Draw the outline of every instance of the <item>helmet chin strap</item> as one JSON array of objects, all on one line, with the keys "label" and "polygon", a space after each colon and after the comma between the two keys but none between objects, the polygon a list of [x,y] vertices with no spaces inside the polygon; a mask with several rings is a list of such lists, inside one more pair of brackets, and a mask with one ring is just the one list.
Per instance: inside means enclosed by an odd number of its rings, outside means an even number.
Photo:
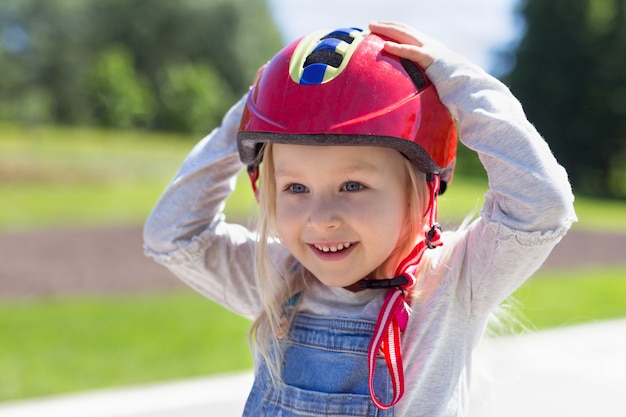
[{"label": "helmet chin strap", "polygon": [[[370,394],[373,401],[378,408],[382,410],[391,408],[401,399],[404,393],[404,371],[402,362],[401,341],[401,334],[406,328],[409,316],[410,296],[410,291],[416,283],[415,272],[427,248],[434,248],[443,244],[441,240],[441,230],[437,221],[437,197],[440,185],[440,178],[438,174],[428,174],[427,179],[430,195],[430,201],[425,214],[429,223],[429,229],[425,234],[424,239],[419,242],[396,269],[394,278],[381,280],[360,280],[359,285],[363,288],[388,288],[387,294],[379,315],[375,329],[368,350],[368,375]],[[383,403],[376,395],[373,384],[377,357],[381,352],[384,356],[392,379],[393,391],[393,397],[389,403]]]},{"label": "helmet chin strap", "polygon": [[256,201],[259,202],[259,197],[258,193],[259,193],[257,182],[258,183],[259,176],[260,174],[258,165],[252,165],[252,164],[247,166],[247,172],[251,182],[251,184]]}]

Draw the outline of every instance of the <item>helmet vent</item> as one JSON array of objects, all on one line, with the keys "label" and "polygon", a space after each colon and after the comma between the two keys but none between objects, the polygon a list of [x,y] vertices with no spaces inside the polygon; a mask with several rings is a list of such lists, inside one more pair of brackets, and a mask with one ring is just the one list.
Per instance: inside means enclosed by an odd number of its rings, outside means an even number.
[{"label": "helmet vent", "polygon": [[424,75],[421,69],[414,62],[404,58],[400,58],[400,61],[403,67],[411,79],[418,90],[424,89],[428,84]]},{"label": "helmet vent", "polygon": [[347,43],[351,45],[354,40],[354,38],[347,33],[335,31],[321,38],[322,40],[331,38],[334,39],[338,39]]},{"label": "helmet vent", "polygon": [[338,68],[341,64],[343,60],[343,55],[337,52],[325,49],[320,49],[312,52],[306,59],[303,66],[305,68],[311,65],[316,64],[325,64],[335,68]]}]

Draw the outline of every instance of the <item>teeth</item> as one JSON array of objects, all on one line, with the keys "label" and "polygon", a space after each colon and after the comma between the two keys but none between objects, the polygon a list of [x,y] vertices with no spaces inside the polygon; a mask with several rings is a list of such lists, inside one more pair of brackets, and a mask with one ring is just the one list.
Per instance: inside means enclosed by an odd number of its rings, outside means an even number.
[{"label": "teeth", "polygon": [[315,248],[321,251],[326,252],[337,252],[347,248],[351,246],[351,243],[342,243],[344,244],[340,244],[337,246],[326,246],[314,244]]}]

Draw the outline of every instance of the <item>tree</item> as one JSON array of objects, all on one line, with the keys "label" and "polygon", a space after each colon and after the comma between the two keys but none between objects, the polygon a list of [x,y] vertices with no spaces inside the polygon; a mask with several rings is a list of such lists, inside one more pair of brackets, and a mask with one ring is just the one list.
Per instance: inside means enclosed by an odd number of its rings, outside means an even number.
[{"label": "tree", "polygon": [[[96,123],[113,127],[137,127],[154,129],[205,132],[214,126],[225,107],[246,90],[258,68],[281,47],[280,35],[268,13],[266,0],[161,0],[152,2],[137,0],[7,0],[0,3],[0,71],[6,79],[0,80],[0,117],[32,122],[53,122],[67,124]],[[200,106],[195,110],[179,106]]]},{"label": "tree", "polygon": [[185,64],[177,66],[169,66],[163,71],[162,79],[159,83],[159,94],[163,101],[163,108],[162,117],[167,125],[179,130],[187,129],[199,133],[206,132],[207,126],[216,126],[221,120],[222,116],[234,101],[235,97],[229,87],[222,82],[216,70],[206,65]]},{"label": "tree", "polygon": [[132,54],[123,45],[106,50],[99,54],[92,68],[86,73],[84,85],[87,97],[92,105],[98,121],[105,126],[114,126],[124,128],[134,127],[143,125],[153,118],[154,98],[146,80],[135,69]]},{"label": "tree", "polygon": [[20,74],[1,86],[0,99],[5,105],[5,112],[19,119],[36,122],[39,120],[31,120],[32,113],[24,114],[22,103],[33,90],[40,91],[39,95],[48,96],[47,104],[48,108],[40,112],[46,114],[45,119],[54,120],[72,120],[76,122],[86,122],[86,106],[78,81],[86,52],[82,40],[86,35],[86,28],[77,18],[82,16],[84,8],[80,3],[65,1],[25,0],[27,1],[9,1],[0,3],[0,12],[1,48],[8,59],[0,61],[0,71],[4,74]]},{"label": "tree", "polygon": [[520,10],[526,21],[527,30],[515,53],[515,68],[505,79],[524,106],[529,117],[550,144],[557,157],[567,169],[576,193],[602,197],[626,198],[626,88],[626,0],[524,0]]}]

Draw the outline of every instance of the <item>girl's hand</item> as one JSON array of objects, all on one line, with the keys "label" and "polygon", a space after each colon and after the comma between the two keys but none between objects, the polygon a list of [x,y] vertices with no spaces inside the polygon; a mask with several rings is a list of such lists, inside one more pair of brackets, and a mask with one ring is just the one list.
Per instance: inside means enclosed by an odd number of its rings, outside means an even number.
[{"label": "girl's hand", "polygon": [[370,23],[369,28],[371,32],[393,40],[385,42],[384,49],[389,53],[415,62],[425,70],[438,58],[442,46],[440,44],[414,29],[402,23],[377,21]]}]

